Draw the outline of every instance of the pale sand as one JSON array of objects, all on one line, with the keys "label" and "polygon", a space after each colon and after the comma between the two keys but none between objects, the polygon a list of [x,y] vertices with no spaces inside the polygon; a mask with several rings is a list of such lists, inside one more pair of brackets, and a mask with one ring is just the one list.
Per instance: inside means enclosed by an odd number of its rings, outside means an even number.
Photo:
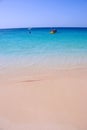
[{"label": "pale sand", "polygon": [[87,68],[83,68],[64,70],[58,70],[52,71],[48,70],[39,71],[39,70],[35,72],[33,68],[31,70],[27,67],[28,68],[22,68],[14,70],[13,69],[13,68],[10,69],[4,68],[0,70],[0,130],[87,130]]}]

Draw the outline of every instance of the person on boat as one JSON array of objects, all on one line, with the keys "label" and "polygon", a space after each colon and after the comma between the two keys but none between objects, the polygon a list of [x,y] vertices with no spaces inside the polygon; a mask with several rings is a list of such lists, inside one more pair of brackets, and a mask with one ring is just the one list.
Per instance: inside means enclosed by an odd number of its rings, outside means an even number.
[{"label": "person on boat", "polygon": [[56,29],[52,29],[50,32],[50,34],[54,34],[58,31]]}]

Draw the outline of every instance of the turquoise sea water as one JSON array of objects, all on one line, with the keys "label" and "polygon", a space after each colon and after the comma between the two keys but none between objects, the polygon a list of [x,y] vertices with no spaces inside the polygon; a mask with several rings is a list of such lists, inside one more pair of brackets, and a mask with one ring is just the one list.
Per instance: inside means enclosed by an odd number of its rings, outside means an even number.
[{"label": "turquoise sea water", "polygon": [[53,65],[54,67],[63,66],[71,66],[86,65],[87,63],[87,28],[57,28],[57,33],[55,34],[50,34],[50,28],[32,28],[31,33],[32,34],[30,34],[28,29],[5,29],[0,30],[0,66],[7,65],[15,64],[22,65],[24,64],[29,65],[39,65],[41,64],[46,65],[50,64],[51,68]]}]

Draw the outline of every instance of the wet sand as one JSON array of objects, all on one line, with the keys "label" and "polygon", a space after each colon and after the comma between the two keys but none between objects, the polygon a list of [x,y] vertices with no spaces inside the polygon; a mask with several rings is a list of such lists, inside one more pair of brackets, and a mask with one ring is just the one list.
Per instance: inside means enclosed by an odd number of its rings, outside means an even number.
[{"label": "wet sand", "polygon": [[27,68],[15,68],[17,69],[9,68],[2,68],[0,71],[0,130],[87,130],[87,77],[87,67],[70,69],[56,70],[45,70],[41,71],[26,67]]}]

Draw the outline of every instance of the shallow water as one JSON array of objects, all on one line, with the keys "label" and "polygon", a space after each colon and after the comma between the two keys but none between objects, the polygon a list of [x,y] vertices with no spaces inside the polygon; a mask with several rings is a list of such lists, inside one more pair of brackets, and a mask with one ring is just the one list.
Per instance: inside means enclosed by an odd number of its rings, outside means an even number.
[{"label": "shallow water", "polygon": [[65,66],[68,67],[70,66],[73,67],[73,66],[86,65],[87,63],[87,28],[57,28],[57,33],[55,34],[50,34],[50,28],[32,28],[31,33],[29,33],[29,30],[25,28],[26,29],[8,29],[0,30],[0,66],[5,66],[14,64],[19,65],[25,65],[23,64],[30,65],[39,65],[43,64],[44,66],[48,66],[48,63],[52,69],[52,67],[63,67]]}]

